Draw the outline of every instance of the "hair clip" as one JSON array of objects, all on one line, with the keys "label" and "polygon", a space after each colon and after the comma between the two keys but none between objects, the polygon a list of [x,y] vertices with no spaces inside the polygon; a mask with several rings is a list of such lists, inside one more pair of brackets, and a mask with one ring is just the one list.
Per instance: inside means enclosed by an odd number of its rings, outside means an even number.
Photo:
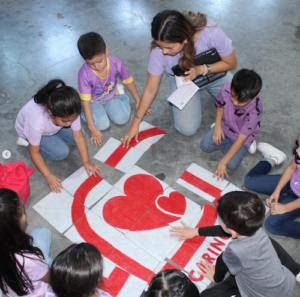
[{"label": "hair clip", "polygon": [[59,83],[56,87],[57,90],[59,88],[62,87],[62,83]]}]

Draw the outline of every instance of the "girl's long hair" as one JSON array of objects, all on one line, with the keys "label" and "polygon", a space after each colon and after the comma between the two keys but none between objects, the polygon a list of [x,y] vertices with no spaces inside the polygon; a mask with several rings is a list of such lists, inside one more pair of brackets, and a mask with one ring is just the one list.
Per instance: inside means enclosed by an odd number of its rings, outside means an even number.
[{"label": "girl's long hair", "polygon": [[[22,210],[23,206],[20,197],[13,191],[6,189],[0,189],[0,236],[1,240],[0,249],[0,289],[6,294],[8,291],[8,287],[14,291],[19,296],[27,295],[34,290],[32,282],[29,278],[24,269],[24,258],[30,258],[29,254],[37,256],[42,260],[44,258],[43,254],[39,248],[32,246],[33,238],[21,229],[20,221],[22,214]],[[15,255],[17,254],[23,257],[23,264],[19,263]]]},{"label": "girl's long hair", "polygon": [[170,43],[183,43],[186,39],[187,43],[183,46],[183,56],[179,60],[179,67],[183,70],[188,70],[194,66],[194,59],[195,53],[193,37],[196,32],[202,30],[207,24],[207,20],[206,15],[199,13],[189,12],[185,12],[181,13],[177,11],[173,10],[165,10],[158,13],[153,19],[151,26],[151,32],[153,40],[151,44],[151,50],[157,46],[155,40],[163,41]]},{"label": "girl's long hair", "polygon": [[52,116],[57,117],[65,118],[71,116],[75,114],[79,115],[81,111],[81,101],[78,92],[73,88],[65,85],[63,81],[59,79],[56,79],[49,81],[47,85],[43,86],[37,93],[34,97],[34,102],[43,106],[48,110],[50,110]]}]

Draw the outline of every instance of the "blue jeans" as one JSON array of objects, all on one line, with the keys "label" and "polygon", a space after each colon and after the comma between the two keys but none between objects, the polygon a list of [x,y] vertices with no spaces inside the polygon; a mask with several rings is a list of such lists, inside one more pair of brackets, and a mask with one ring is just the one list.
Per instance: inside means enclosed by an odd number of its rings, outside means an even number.
[{"label": "blue jeans", "polygon": [[33,238],[33,244],[34,246],[39,248],[43,253],[45,260],[46,263],[51,267],[53,260],[54,259],[49,258],[51,244],[52,242],[52,236],[51,231],[45,228],[37,228],[30,233],[30,234]]},{"label": "blue jeans", "polygon": [[40,144],[40,154],[44,157],[55,161],[59,161],[64,159],[68,156],[69,152],[69,148],[65,142],[66,141],[72,145],[76,145],[76,144],[73,137],[72,131],[70,127],[66,128],[63,128],[57,133],[53,135],[49,136],[42,136]]},{"label": "blue jeans", "polygon": [[[256,192],[268,195],[271,195],[274,191],[282,175],[267,175],[273,166],[272,160],[266,159],[262,159],[256,166],[249,171],[245,177],[245,184],[246,188]],[[280,215],[269,215],[265,222],[265,226],[268,231],[276,235],[280,235],[300,239],[300,222],[294,220],[300,217],[300,208]],[[290,188],[290,182],[288,182],[283,188],[280,194],[279,203],[284,204],[290,203],[299,198]]]},{"label": "blue jeans", "polygon": [[[129,100],[128,96],[122,94],[113,96],[110,100],[108,100],[103,102],[99,101],[95,101],[91,102],[91,105],[94,123],[97,129],[101,130],[105,130],[109,128],[110,124],[109,117],[116,125],[122,125],[129,121],[131,108],[130,107]],[[86,119],[83,110],[81,113],[81,117],[86,123]]]},{"label": "blue jeans", "polygon": [[[224,155],[227,153],[235,141],[230,138],[226,135],[225,136],[225,140],[222,139],[221,145],[217,145],[217,144],[213,142],[213,135],[215,128],[214,126],[203,138],[200,143],[200,148],[204,151],[208,153],[218,150],[223,150]],[[228,162],[227,167],[229,169],[234,169],[239,166],[239,165],[244,157],[244,156],[248,149],[247,147],[243,145],[239,151],[234,155],[232,159]]]},{"label": "blue jeans", "polygon": [[[176,129],[182,134],[186,136],[190,136],[195,134],[199,128],[201,123],[202,118],[201,111],[201,105],[200,90],[205,88],[215,99],[221,90],[224,83],[231,83],[232,78],[232,74],[228,71],[226,75],[222,78],[205,86],[198,90],[197,92],[181,111],[178,107],[173,106],[174,124]],[[174,75],[169,75],[171,93],[176,90],[176,84]]]}]

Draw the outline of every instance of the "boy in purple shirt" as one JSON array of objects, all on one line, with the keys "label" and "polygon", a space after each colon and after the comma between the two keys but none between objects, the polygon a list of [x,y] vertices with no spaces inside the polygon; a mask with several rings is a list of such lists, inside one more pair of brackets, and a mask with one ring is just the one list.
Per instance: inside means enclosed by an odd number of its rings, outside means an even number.
[{"label": "boy in purple shirt", "polygon": [[218,150],[223,150],[224,156],[218,164],[214,176],[223,177],[228,176],[226,169],[235,169],[240,163],[259,131],[260,127],[260,119],[263,109],[261,100],[259,96],[262,85],[261,77],[257,73],[252,70],[245,69],[241,69],[233,77],[231,84],[225,83],[221,91],[214,101],[217,108],[215,126],[205,135],[200,144],[201,149],[207,152],[212,152]]},{"label": "boy in purple shirt", "polygon": [[91,144],[100,145],[102,141],[102,134],[100,130],[106,130],[110,125],[109,117],[115,124],[121,125],[126,123],[130,117],[130,109],[129,98],[124,94],[120,94],[117,85],[117,78],[119,77],[124,85],[125,84],[135,101],[137,109],[140,102],[140,98],[135,85],[133,79],[121,60],[116,57],[108,55],[109,51],[103,39],[98,33],[92,32],[84,34],[80,37],[77,44],[80,54],[86,62],[80,69],[78,75],[78,84],[79,94],[82,101],[83,111],[81,114],[82,119],[86,122],[91,133]]}]

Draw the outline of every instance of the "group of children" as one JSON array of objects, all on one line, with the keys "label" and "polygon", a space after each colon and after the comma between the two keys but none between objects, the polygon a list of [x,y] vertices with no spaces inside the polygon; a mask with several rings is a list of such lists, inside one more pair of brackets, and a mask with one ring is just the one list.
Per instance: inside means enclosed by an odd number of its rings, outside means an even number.
[{"label": "group of children", "polygon": [[[90,142],[97,146],[102,144],[102,131],[108,128],[110,124],[109,118],[115,123],[120,125],[129,121],[130,115],[129,97],[120,93],[117,82],[118,77],[125,84],[135,101],[136,109],[140,103],[140,98],[132,77],[120,59],[109,55],[109,49],[99,34],[91,32],[81,36],[78,41],[78,50],[86,62],[80,69],[78,76],[78,92],[58,79],[52,80],[38,91],[36,95],[21,109],[17,117],[15,127],[19,136],[19,142],[28,145],[30,155],[34,164],[46,179],[52,191],[60,192],[62,188],[61,180],[51,172],[42,157],[57,161],[65,159],[69,153],[69,148],[65,141],[72,145],[76,145],[88,175],[101,173],[101,166],[90,163],[87,145],[80,121],[80,117],[86,122],[91,134]],[[282,249],[278,243],[268,237],[261,228],[264,221],[265,206],[257,195],[246,192],[233,192],[225,195],[220,199],[217,208],[221,226],[196,229],[186,227],[173,227],[171,231],[180,239],[188,239],[197,235],[204,236],[232,236],[233,240],[218,258],[215,266],[208,262],[201,262],[199,273],[204,275],[212,281],[221,283],[202,292],[200,296],[293,296],[296,275],[299,279],[300,266]],[[92,245],[85,243],[73,245],[59,254],[53,262],[49,257],[51,241],[51,234],[46,229],[36,229],[30,236],[21,229],[25,223],[24,208],[19,197],[11,190],[1,189],[0,194],[0,232],[2,236],[0,271],[0,289],[9,296],[42,296],[45,292],[47,297],[84,296],[110,296],[97,288],[102,279],[102,260],[100,252]],[[208,152],[223,150],[224,156],[218,163],[214,176],[224,179],[227,175],[227,169],[235,169],[241,162],[247,150],[253,154],[256,150],[255,138],[260,128],[260,120],[263,110],[260,94],[262,79],[254,70],[242,69],[235,73],[231,83],[225,83],[219,95],[215,98],[216,112],[216,120],[214,125],[201,141],[200,146],[203,151]],[[281,164],[286,158],[285,154],[268,144],[261,143],[257,146],[265,158],[245,176],[245,186],[251,190],[271,196],[267,201],[271,214],[264,224],[271,233],[300,238],[299,222],[294,221],[300,216],[300,168],[298,162],[300,158],[300,135],[294,149],[294,158],[282,175],[266,175],[275,164]],[[146,297],[159,296],[199,296],[198,290],[185,274],[172,270],[161,272],[154,277],[145,295]],[[229,270],[230,276],[223,281],[225,275]],[[48,287],[47,282],[51,284],[52,289]],[[162,290],[170,293],[163,294]]]}]

